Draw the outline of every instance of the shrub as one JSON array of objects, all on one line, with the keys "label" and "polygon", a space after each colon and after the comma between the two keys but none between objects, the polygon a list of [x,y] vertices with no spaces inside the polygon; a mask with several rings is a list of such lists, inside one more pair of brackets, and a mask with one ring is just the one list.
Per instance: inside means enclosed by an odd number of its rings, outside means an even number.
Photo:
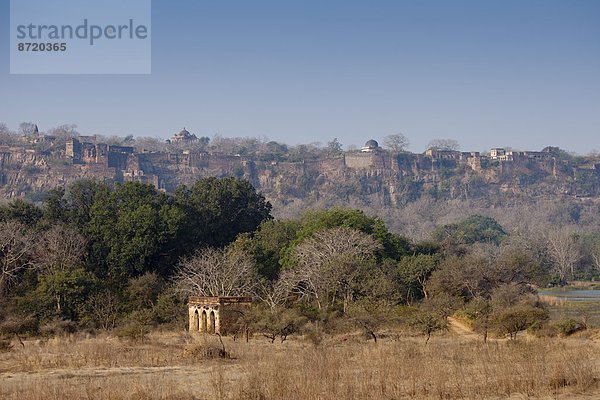
[{"label": "shrub", "polygon": [[143,341],[150,332],[153,325],[153,311],[150,309],[145,309],[132,312],[127,317],[124,324],[117,329],[117,336],[123,338],[127,338],[138,341]]},{"label": "shrub", "polygon": [[552,324],[557,330],[560,334],[564,336],[568,336],[581,330],[585,329],[584,325],[578,322],[572,318],[562,318]]},{"label": "shrub", "polygon": [[511,339],[516,339],[518,332],[526,329],[538,322],[544,321],[548,319],[548,311],[541,308],[529,306],[517,306],[499,310],[492,315],[492,322],[495,329],[500,333],[509,335]]},{"label": "shrub", "polygon": [[322,344],[324,337],[324,332],[322,327],[320,323],[316,322],[314,323],[309,323],[305,329],[305,337],[313,346],[318,347]]},{"label": "shrub", "polygon": [[203,334],[201,337],[201,342],[192,344],[185,347],[183,351],[183,356],[186,357],[196,359],[217,359],[230,358],[230,354],[226,351],[224,343],[220,335],[213,335]]},{"label": "shrub", "polygon": [[270,311],[256,310],[250,315],[251,323],[251,327],[253,331],[260,333],[271,341],[272,343],[279,337],[283,343],[289,335],[299,332],[306,323],[307,319],[294,309],[275,309]]},{"label": "shrub", "polygon": [[430,311],[426,309],[419,309],[412,317],[410,321],[409,319],[409,324],[421,334],[426,335],[426,339],[425,344],[429,342],[432,333],[442,330],[447,329],[447,322],[446,317],[436,312]]},{"label": "shrub", "polygon": [[49,321],[42,325],[39,329],[39,333],[45,336],[62,335],[70,333],[74,333],[77,329],[76,325],[73,321],[69,320],[65,320],[58,317]]},{"label": "shrub", "polygon": [[11,350],[13,346],[10,339],[0,339],[0,353],[5,352],[7,352]]},{"label": "shrub", "polygon": [[3,333],[7,335],[15,335],[20,339],[21,335],[37,333],[38,329],[38,322],[36,318],[32,316],[23,317],[15,315],[11,315],[3,321],[0,325],[0,333]]},{"label": "shrub", "polygon": [[220,346],[213,344],[208,344],[204,343],[202,344],[197,344],[184,348],[183,355],[185,357],[196,359],[217,359],[230,358],[230,354],[226,351]]}]

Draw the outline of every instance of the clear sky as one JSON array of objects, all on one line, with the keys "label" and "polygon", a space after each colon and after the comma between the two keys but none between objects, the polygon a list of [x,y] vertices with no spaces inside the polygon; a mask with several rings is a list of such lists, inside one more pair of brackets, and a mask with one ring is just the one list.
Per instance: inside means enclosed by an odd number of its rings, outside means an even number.
[{"label": "clear sky", "polygon": [[0,0],[0,120],[15,130],[22,121],[38,122],[41,131],[64,123],[77,124],[82,134],[110,134],[167,137],[184,127],[200,136],[262,136],[291,144],[330,140],[336,136],[343,145],[361,145],[369,138],[381,139],[391,133],[402,132],[411,140],[411,151],[422,151],[431,138],[455,138],[465,150],[482,150],[502,145],[531,150],[553,145],[581,153],[600,148],[600,1],[596,0],[405,1],[363,0],[154,0],[152,11],[152,75],[66,75],[9,75],[9,0]]}]

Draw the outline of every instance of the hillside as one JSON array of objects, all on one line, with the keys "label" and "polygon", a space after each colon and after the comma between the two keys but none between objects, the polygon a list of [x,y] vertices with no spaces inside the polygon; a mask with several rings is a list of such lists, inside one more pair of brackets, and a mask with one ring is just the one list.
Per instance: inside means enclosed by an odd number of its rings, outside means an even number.
[{"label": "hillside", "polygon": [[592,157],[575,157],[557,148],[549,147],[537,152],[520,152],[494,148],[489,154],[443,150],[429,150],[423,154],[387,151],[377,146],[352,152],[322,153],[316,156],[292,159],[275,153],[255,155],[225,154],[204,149],[169,151],[147,151],[128,146],[103,144],[95,137],[80,136],[66,141],[66,145],[53,145],[41,150],[29,145],[0,147],[0,196],[7,199],[21,197],[39,200],[47,190],[86,178],[109,182],[139,181],[149,183],[170,193],[182,184],[189,185],[199,178],[233,176],[247,178],[273,205],[276,216],[293,216],[310,207],[343,204],[367,210],[376,210],[398,230],[396,210],[431,202],[459,205],[458,210],[465,207],[489,209],[511,207],[517,204],[530,204],[539,200],[565,204],[594,204],[600,195],[600,162]]}]

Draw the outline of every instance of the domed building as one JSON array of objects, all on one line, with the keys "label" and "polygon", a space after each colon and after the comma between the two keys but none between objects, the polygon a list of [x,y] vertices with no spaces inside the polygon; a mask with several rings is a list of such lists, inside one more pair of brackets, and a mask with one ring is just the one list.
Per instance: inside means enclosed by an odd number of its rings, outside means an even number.
[{"label": "domed building", "polygon": [[376,152],[381,150],[377,141],[376,141],[372,139],[370,141],[369,139],[361,149],[361,152]]},{"label": "domed building", "polygon": [[184,128],[179,132],[174,134],[172,138],[166,142],[170,143],[185,143],[183,144],[192,143],[198,141],[198,139],[196,135],[191,133]]}]

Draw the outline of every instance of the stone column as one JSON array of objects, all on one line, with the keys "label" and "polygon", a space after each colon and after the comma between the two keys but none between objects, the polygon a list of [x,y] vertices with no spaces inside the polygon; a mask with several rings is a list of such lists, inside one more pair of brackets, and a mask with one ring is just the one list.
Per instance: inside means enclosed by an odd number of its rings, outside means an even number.
[{"label": "stone column", "polygon": [[189,331],[191,332],[195,330],[195,319],[194,321],[195,316],[195,312],[196,308],[194,306],[190,306],[188,307],[189,323]]}]

